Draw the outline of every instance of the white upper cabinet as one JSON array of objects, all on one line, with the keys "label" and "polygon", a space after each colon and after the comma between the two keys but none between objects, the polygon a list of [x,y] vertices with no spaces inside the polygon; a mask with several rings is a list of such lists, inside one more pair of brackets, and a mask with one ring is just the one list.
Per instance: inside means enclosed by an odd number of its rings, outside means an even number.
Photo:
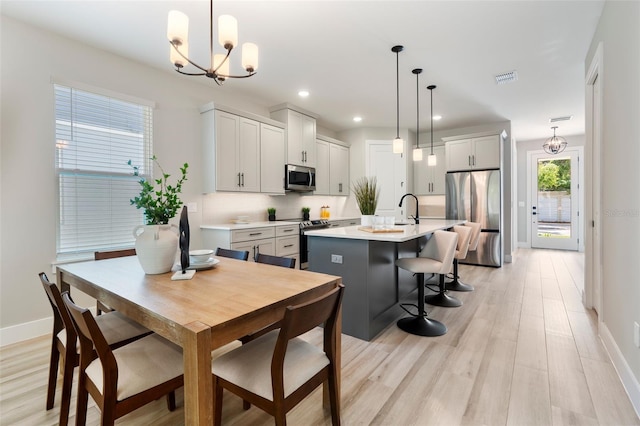
[{"label": "white upper cabinet", "polygon": [[284,129],[261,123],[261,143],[260,184],[261,192],[265,193],[284,194],[284,176],[285,154],[285,134]]},{"label": "white upper cabinet", "polygon": [[335,144],[329,144],[330,152],[330,195],[347,196],[349,193],[349,148]]},{"label": "white upper cabinet", "polygon": [[289,108],[278,106],[271,109],[271,118],[286,123],[287,127],[285,132],[286,150],[287,156],[286,160],[287,164],[291,164],[312,167],[316,167],[316,118],[310,113],[305,113]]},{"label": "white upper cabinet", "polygon": [[500,168],[500,139],[499,135],[492,135],[480,137],[456,140],[446,142],[446,155],[447,171],[471,170],[490,169]]},{"label": "white upper cabinet", "polygon": [[424,148],[423,160],[419,162],[414,162],[414,193],[417,195],[445,195],[445,185],[446,169],[445,146],[437,146],[433,148],[433,152],[436,157],[436,166],[427,166],[427,158],[430,153],[430,148]]},{"label": "white upper cabinet", "polygon": [[[349,193],[349,148],[336,143],[321,139],[316,139],[316,152],[317,156],[316,167],[316,186],[315,195],[326,195],[347,196]],[[331,139],[324,136],[321,137]]]},{"label": "white upper cabinet", "polygon": [[283,183],[285,154],[283,126],[278,122],[265,118],[266,123],[250,118],[251,114],[236,113],[229,109],[214,109],[213,104],[207,104],[201,110],[201,115],[203,134],[203,192],[207,193],[219,191],[248,192],[284,193]]}]

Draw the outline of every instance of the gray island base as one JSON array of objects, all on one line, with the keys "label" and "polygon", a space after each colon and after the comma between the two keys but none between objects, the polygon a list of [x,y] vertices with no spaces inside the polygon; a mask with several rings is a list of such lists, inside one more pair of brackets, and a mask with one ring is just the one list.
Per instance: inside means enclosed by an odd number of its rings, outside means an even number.
[{"label": "gray island base", "polygon": [[404,312],[399,305],[400,301],[418,302],[407,296],[417,290],[415,277],[412,273],[399,269],[395,265],[395,260],[404,257],[415,257],[433,232],[440,229],[447,229],[464,222],[459,220],[422,220],[419,225],[407,225],[398,227],[403,232],[391,233],[374,233],[358,230],[359,226],[311,231],[307,232],[309,256],[309,270],[341,276],[345,287],[342,311],[342,333],[369,341],[376,337],[382,330],[402,316]]}]

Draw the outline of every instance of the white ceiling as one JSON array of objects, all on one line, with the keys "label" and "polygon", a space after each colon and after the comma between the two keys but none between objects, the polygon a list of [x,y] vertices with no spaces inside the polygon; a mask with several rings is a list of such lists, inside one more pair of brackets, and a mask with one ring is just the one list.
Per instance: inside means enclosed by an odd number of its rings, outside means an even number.
[{"label": "white ceiling", "polygon": [[[206,77],[185,77],[172,71],[166,34],[168,11],[176,8],[190,17],[190,58],[205,65],[208,61],[208,1],[167,0],[51,1],[1,0],[1,13],[175,74],[175,79],[198,79],[211,90],[248,93],[261,105],[268,106],[289,102],[318,114],[320,125],[338,131],[359,127],[396,127],[396,56],[389,49],[399,43],[406,48],[400,55],[400,126],[416,130],[416,81],[411,69],[420,67],[420,131],[429,130],[429,83],[439,86],[434,91],[434,113],[443,115],[443,120],[434,123],[435,131],[507,120],[512,121],[512,135],[519,141],[551,136],[549,117],[573,115],[573,121],[559,123],[558,135],[584,134],[584,59],[603,7],[602,1],[215,1],[214,15],[231,14],[239,20],[239,42],[253,41],[260,47],[260,63],[257,75],[248,79],[230,80],[222,88]],[[497,86],[494,75],[517,69],[519,81]],[[240,72],[240,51],[232,53],[232,71]],[[296,93],[303,87],[312,93],[307,99],[300,99]],[[361,124],[351,121],[354,114],[363,116]]]}]

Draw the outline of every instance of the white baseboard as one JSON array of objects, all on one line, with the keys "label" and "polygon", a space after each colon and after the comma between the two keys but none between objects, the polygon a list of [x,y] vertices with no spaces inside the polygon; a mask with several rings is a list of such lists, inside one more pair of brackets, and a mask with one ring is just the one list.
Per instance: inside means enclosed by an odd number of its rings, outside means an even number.
[{"label": "white baseboard", "polygon": [[630,399],[636,413],[640,418],[640,383],[633,373],[622,354],[613,337],[605,324],[601,322],[599,324],[599,333],[603,343],[608,352],[614,366]]},{"label": "white baseboard", "polygon": [[51,333],[53,325],[53,317],[49,317],[8,327],[0,329],[0,347],[2,347]]}]

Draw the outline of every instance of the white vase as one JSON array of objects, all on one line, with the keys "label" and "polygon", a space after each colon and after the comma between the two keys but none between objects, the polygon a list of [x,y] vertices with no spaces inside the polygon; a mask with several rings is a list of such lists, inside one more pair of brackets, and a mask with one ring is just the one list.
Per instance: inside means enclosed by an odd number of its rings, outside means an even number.
[{"label": "white vase", "polygon": [[170,271],[174,264],[178,247],[178,240],[179,231],[176,225],[173,224],[169,225],[140,225],[133,229],[133,234],[136,240],[135,246],[137,257],[143,269],[146,274],[162,274]]},{"label": "white vase", "polygon": [[372,227],[374,223],[374,215],[361,215],[361,226],[366,227]]}]

